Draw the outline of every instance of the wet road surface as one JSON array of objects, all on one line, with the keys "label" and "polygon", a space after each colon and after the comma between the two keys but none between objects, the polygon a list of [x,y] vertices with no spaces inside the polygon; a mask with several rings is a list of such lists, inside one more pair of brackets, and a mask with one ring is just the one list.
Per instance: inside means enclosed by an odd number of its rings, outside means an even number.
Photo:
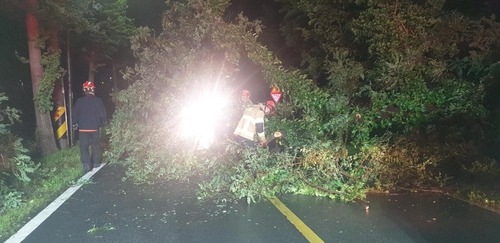
[{"label": "wet road surface", "polygon": [[[237,204],[219,205],[197,201],[195,191],[197,187],[195,183],[166,182],[153,185],[136,185],[122,181],[123,173],[121,167],[105,166],[93,176],[92,183],[84,185],[37,228],[22,241],[25,242],[203,242],[308,242],[305,236],[269,201],[248,205],[243,200]],[[367,199],[369,203],[350,203],[338,202],[330,199],[292,195],[278,195],[279,200],[299,218],[324,242],[500,242],[500,215],[442,195],[434,194],[409,194],[396,196],[384,195],[369,195]]]}]

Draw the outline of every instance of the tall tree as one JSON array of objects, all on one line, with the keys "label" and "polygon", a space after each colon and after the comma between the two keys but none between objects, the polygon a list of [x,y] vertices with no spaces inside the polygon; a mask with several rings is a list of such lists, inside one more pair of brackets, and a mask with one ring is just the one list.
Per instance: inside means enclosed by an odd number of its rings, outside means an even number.
[{"label": "tall tree", "polygon": [[[37,0],[28,0],[26,19],[26,24],[28,40],[29,59],[30,63],[32,86],[34,98],[38,96],[41,82],[43,75],[42,56],[42,52],[39,45],[41,44],[39,28],[39,21],[34,13],[38,8]],[[37,142],[40,147],[42,155],[48,155],[58,150],[55,141],[50,113],[42,111],[42,107],[36,104],[35,105],[35,113],[37,125]]]},{"label": "tall tree", "polygon": [[[75,43],[78,43],[82,51],[85,61],[88,65],[88,80],[94,81],[95,73],[101,66],[110,65],[116,76],[115,71],[120,62],[126,62],[127,58],[127,53],[131,53],[129,38],[133,35],[135,28],[131,19],[126,14],[128,6],[126,0],[102,0],[100,1],[90,1],[82,11],[82,15],[88,22],[88,26],[78,34]],[[115,75],[112,82],[116,82],[118,79]],[[118,86],[116,83],[112,84],[117,88]]]}]

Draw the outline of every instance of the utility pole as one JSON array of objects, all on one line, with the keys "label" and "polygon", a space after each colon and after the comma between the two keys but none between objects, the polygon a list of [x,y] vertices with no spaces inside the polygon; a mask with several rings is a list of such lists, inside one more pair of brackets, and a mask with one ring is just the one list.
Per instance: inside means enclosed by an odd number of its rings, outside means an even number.
[{"label": "utility pole", "polygon": [[67,41],[66,39],[67,48],[66,53],[67,51],[67,59],[68,87],[68,107],[67,105],[68,111],[68,116],[69,126],[68,124],[69,130],[69,143],[71,147],[74,143],[74,131],[72,125],[72,113],[73,97],[71,73],[71,65],[70,48],[69,31],[67,31]]}]

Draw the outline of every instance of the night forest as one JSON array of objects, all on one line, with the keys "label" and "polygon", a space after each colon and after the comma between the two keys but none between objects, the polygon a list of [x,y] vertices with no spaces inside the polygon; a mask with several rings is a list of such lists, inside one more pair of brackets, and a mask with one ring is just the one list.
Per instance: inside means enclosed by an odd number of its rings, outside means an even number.
[{"label": "night forest", "polygon": [[[139,183],[154,183],[160,180],[186,180],[193,176],[204,177],[197,196],[202,199],[229,200],[245,199],[249,204],[277,193],[305,194],[351,201],[364,199],[367,193],[408,192],[448,193],[469,202],[497,211],[500,207],[500,58],[500,2],[492,0],[291,0],[257,1],[233,0],[146,1],[132,0],[29,0],[23,1],[1,0],[0,21],[0,167],[0,203],[0,211],[22,207],[26,199],[22,191],[43,174],[43,157],[74,150],[77,137],[68,130],[63,140],[56,140],[51,116],[61,104],[70,109],[72,102],[81,95],[81,84],[88,79],[97,84],[97,95],[105,101],[110,121],[102,131],[105,163],[127,167],[127,179]],[[253,103],[266,102],[273,87],[283,94],[273,114],[266,117],[266,136],[271,137],[276,130],[287,135],[264,147],[246,148],[236,142],[232,133],[241,115],[238,100],[242,89],[251,90]],[[201,124],[184,122],[182,112],[198,103],[210,112],[190,119],[215,123],[214,136],[208,149],[198,149]],[[195,135],[187,137],[180,133],[186,123]],[[210,103],[211,96],[226,98],[229,102]],[[30,20],[37,20],[37,28],[30,27]]]}]

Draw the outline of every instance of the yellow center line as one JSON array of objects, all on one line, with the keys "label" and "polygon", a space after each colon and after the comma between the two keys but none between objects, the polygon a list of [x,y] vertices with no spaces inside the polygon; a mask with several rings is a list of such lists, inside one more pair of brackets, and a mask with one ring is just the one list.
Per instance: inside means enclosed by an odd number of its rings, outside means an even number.
[{"label": "yellow center line", "polygon": [[325,242],[317,235],[299,218],[289,209],[276,197],[271,197],[269,198],[268,198],[281,213],[286,216],[286,217],[304,236],[309,242]]}]

